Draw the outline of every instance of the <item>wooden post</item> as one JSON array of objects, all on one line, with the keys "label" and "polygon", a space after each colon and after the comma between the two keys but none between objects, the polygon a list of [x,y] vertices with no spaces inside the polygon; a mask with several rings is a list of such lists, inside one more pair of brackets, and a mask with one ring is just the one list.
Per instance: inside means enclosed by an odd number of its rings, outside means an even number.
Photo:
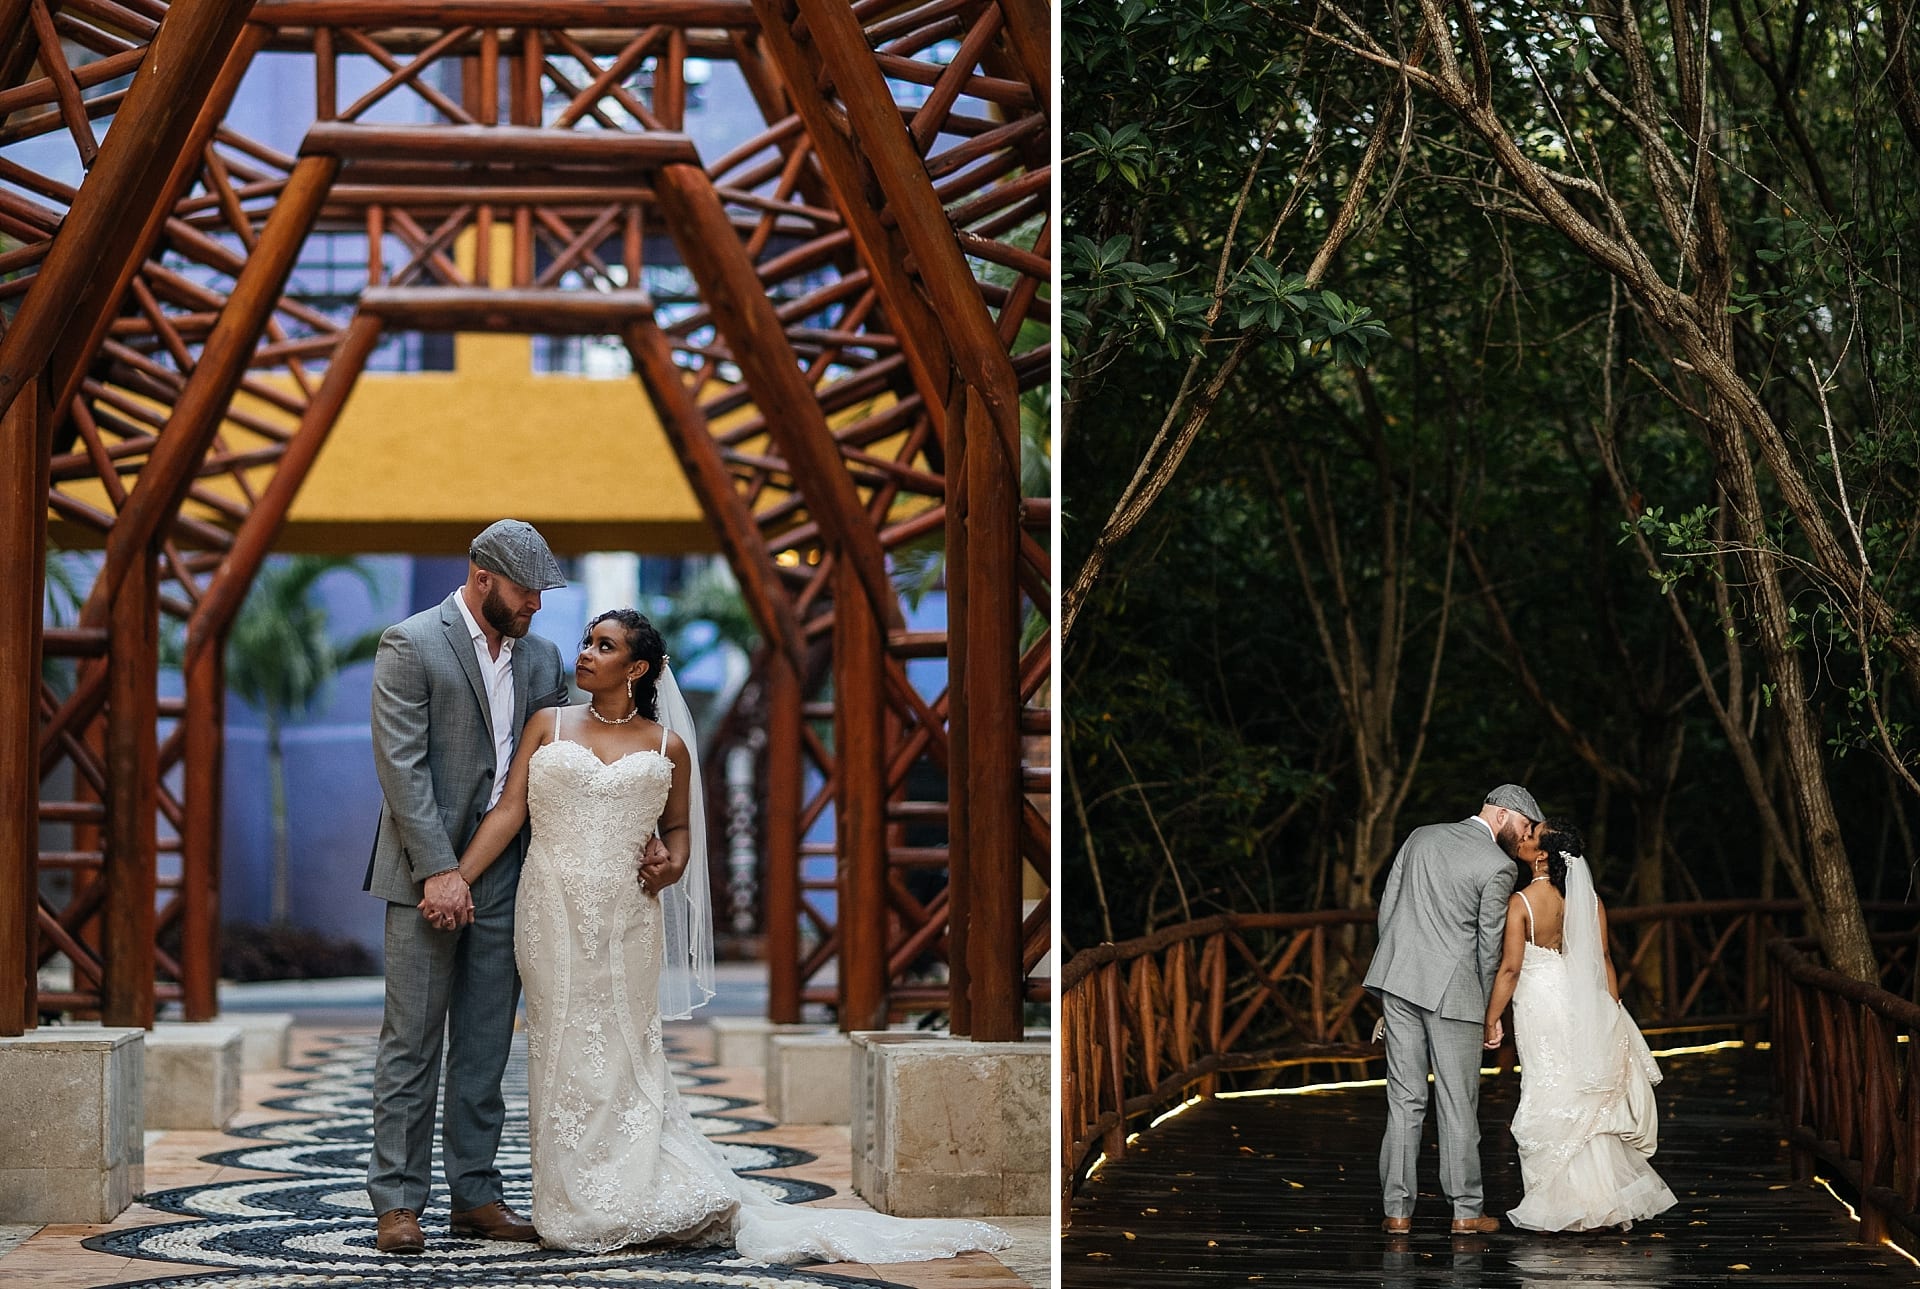
[{"label": "wooden post", "polygon": [[1017,466],[1008,459],[997,427],[978,391],[969,391],[965,424],[966,452],[960,493],[965,537],[963,618],[950,624],[950,637],[959,638],[962,665],[949,707],[964,710],[965,758],[954,762],[954,771],[965,775],[966,871],[969,888],[968,950],[971,1035],[982,1042],[1018,1041],[1023,1035],[1024,978],[1021,903],[1021,784],[1018,561],[1019,549],[1019,496]]},{"label": "wooden post", "polygon": [[183,879],[182,943],[183,1003],[187,1020],[210,1020],[217,1014],[217,982],[220,957],[219,914],[224,695],[224,649],[227,633],[253,579],[282,528],[295,495],[308,474],[381,333],[379,318],[357,314],[334,352],[325,377],[308,406],[264,493],[253,507],[189,621],[186,666],[187,699],[184,768],[185,825],[181,835]]},{"label": "wooden post", "polygon": [[835,803],[838,841],[840,956],[839,969],[840,1027],[843,1032],[884,1028],[887,1020],[887,965],[885,710],[882,692],[884,662],[880,629],[854,567],[843,560],[834,572],[834,668],[835,760],[838,784]]},{"label": "wooden post", "polygon": [[776,1023],[793,1024],[801,1021],[799,924],[800,914],[802,775],[802,692],[796,663],[771,648],[765,655],[768,718],[767,773],[763,838],[765,847],[765,927],[769,993],[768,1018]]},{"label": "wooden post", "polygon": [[964,628],[968,590],[968,554],[965,485],[965,465],[969,448],[967,424],[968,387],[956,381],[945,415],[948,494],[945,510],[947,615],[948,857],[948,892],[949,1028],[954,1035],[971,1037],[974,1033],[971,945],[971,932],[974,909],[968,794],[970,780],[969,727],[970,704],[962,699],[969,639]]},{"label": "wooden post", "polygon": [[154,1017],[155,884],[156,880],[158,601],[156,552],[151,546],[132,562],[110,608],[107,731],[107,832],[104,874],[107,890],[103,922],[104,980],[101,1017],[106,1025],[151,1027]]},{"label": "wooden post", "polygon": [[14,577],[0,578],[0,793],[0,948],[0,1036],[16,1036],[37,1025],[37,971],[39,716],[48,479],[51,423],[42,378],[33,375],[0,419],[0,548],[15,553]]},{"label": "wooden post", "polygon": [[188,654],[185,669],[184,825],[181,835],[182,859],[181,969],[182,1001],[186,1021],[211,1021],[219,1014],[217,988],[221,951],[220,928],[220,822],[225,690],[223,640]]}]

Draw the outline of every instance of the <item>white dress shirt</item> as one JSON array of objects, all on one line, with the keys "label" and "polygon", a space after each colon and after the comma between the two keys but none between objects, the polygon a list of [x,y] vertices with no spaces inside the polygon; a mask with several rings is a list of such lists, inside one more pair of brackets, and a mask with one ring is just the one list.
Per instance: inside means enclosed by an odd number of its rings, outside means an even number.
[{"label": "white dress shirt", "polygon": [[470,633],[488,701],[490,720],[496,755],[495,772],[487,808],[491,810],[502,795],[513,753],[516,732],[513,728],[514,688],[511,666],[512,652],[516,641],[511,637],[503,637],[497,659],[493,657],[484,631],[468,606],[463,591],[454,596]]}]

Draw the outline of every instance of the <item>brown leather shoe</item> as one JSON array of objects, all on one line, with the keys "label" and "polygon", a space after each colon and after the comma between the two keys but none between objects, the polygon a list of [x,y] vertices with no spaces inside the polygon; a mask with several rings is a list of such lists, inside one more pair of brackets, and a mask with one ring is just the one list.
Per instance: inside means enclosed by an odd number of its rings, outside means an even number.
[{"label": "brown leather shoe", "polygon": [[1458,1235],[1492,1234],[1500,1230],[1500,1220],[1496,1217],[1483,1215],[1478,1217],[1457,1219],[1452,1222],[1451,1233]]},{"label": "brown leather shoe", "polygon": [[1391,1235],[1402,1235],[1410,1233],[1412,1225],[1412,1217],[1396,1217],[1388,1216],[1381,1222],[1381,1227],[1384,1232]]},{"label": "brown leather shoe", "polygon": [[539,1239],[534,1226],[513,1211],[500,1200],[478,1208],[451,1212],[450,1217],[451,1233],[457,1236],[470,1236],[488,1240],[533,1243]]},{"label": "brown leather shoe", "polygon": [[416,1255],[425,1252],[425,1240],[415,1212],[400,1207],[379,1215],[375,1247],[382,1253]]}]

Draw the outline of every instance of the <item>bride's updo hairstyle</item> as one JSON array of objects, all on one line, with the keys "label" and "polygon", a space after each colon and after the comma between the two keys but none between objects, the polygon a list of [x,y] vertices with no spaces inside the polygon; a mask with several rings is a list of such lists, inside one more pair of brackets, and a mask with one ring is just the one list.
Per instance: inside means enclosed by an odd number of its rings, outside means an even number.
[{"label": "bride's updo hairstyle", "polygon": [[1565,855],[1584,855],[1584,842],[1575,825],[1563,818],[1552,818],[1546,820],[1536,838],[1537,844],[1545,851],[1548,861],[1548,875],[1552,885],[1565,897],[1566,862]]},{"label": "bride's updo hairstyle", "polygon": [[592,628],[603,622],[614,621],[623,629],[632,660],[645,660],[649,665],[647,672],[630,686],[631,698],[643,716],[650,720],[658,720],[657,701],[657,681],[667,656],[664,640],[650,621],[632,608],[623,608],[603,612],[589,623],[583,645],[591,638]]}]

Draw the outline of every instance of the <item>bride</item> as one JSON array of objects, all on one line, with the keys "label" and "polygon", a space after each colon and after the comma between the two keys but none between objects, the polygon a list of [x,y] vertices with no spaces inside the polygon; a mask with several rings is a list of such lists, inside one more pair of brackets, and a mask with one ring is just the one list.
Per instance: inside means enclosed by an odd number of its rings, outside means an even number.
[{"label": "bride", "polygon": [[[459,860],[462,876],[474,881],[531,816],[532,834],[516,899],[515,951],[527,1005],[533,1223],[547,1247],[593,1252],[649,1243],[727,1244],[755,1261],[902,1262],[1006,1247],[1009,1238],[995,1227],[964,1220],[905,1220],[875,1213],[788,1206],[742,1184],[681,1102],[663,1047],[661,1021],[686,1018],[713,994],[711,919],[700,784],[692,723],[672,677],[660,635],[642,615],[624,608],[601,614],[587,627],[574,675],[589,704],[538,712],[527,723],[502,795]],[[668,857],[647,857],[635,882],[635,861],[656,834]]]},{"label": "bride", "polygon": [[1641,1034],[1619,1000],[1617,982],[1607,950],[1606,912],[1596,895],[1577,831],[1561,820],[1548,820],[1523,837],[1515,854],[1530,878],[1509,900],[1503,955],[1485,1015],[1485,1047],[1498,1048],[1502,1037],[1501,1017],[1511,999],[1522,1078],[1520,1102],[1510,1129],[1520,1153],[1525,1195],[1507,1217],[1515,1227],[1545,1231],[1622,1228],[1672,1207],[1676,1198],[1648,1162],[1657,1145],[1657,1112],[1652,1087],[1662,1076]]}]

